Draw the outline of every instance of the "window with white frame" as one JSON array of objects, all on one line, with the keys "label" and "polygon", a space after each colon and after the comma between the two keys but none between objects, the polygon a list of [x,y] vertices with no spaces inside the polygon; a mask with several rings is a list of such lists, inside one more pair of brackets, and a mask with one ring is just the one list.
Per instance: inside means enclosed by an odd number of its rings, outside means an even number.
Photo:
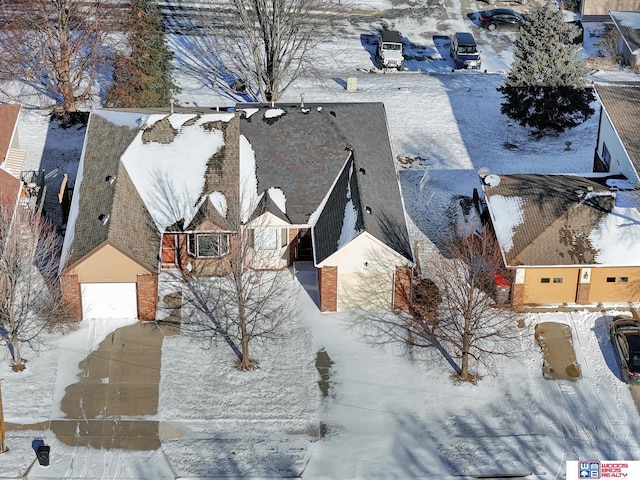
[{"label": "window with white frame", "polygon": [[201,233],[197,234],[188,234],[187,249],[189,254],[196,257],[205,257],[209,258],[214,257],[220,257],[229,253],[229,234],[211,233]]},{"label": "window with white frame", "polygon": [[263,228],[259,229],[254,229],[254,248],[257,250],[275,250],[277,247],[277,230],[269,228]]}]

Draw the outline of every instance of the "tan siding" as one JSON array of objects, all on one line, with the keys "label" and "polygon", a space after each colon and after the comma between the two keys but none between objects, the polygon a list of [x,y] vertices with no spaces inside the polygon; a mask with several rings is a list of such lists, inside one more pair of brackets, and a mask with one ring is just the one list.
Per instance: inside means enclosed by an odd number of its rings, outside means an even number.
[{"label": "tan siding", "polygon": [[[590,290],[589,301],[593,303],[598,302],[635,302],[640,301],[640,268],[636,267],[629,268],[593,268],[591,271],[591,286]],[[624,283],[619,281],[621,277],[628,277],[628,282]],[[616,282],[606,282],[607,277],[614,277]]]},{"label": "tan siding", "polygon": [[[575,268],[528,268],[526,272],[525,279],[523,301],[524,304],[552,303],[574,303],[576,299],[579,269]],[[551,283],[542,283],[541,278],[549,278]],[[553,283],[554,278],[562,278],[562,283]]]},{"label": "tan siding", "polygon": [[105,245],[85,258],[85,259],[68,273],[78,275],[79,283],[94,283],[113,282],[136,283],[138,275],[150,274],[151,273],[139,264],[110,245]]}]

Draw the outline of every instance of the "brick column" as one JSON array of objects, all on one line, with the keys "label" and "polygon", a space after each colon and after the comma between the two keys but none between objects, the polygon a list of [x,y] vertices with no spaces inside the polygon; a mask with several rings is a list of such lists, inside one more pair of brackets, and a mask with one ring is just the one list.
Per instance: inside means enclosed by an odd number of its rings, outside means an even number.
[{"label": "brick column", "polygon": [[411,299],[411,272],[412,270],[410,266],[397,266],[396,269],[394,279],[394,308],[406,311],[409,310]]},{"label": "brick column", "polygon": [[157,274],[137,275],[137,295],[138,317],[140,321],[156,321],[157,289],[158,291],[158,278]]},{"label": "brick column", "polygon": [[337,278],[338,268],[334,266],[326,266],[318,270],[318,282],[320,302],[320,311],[337,311]]},{"label": "brick column", "polygon": [[65,274],[60,277],[61,281],[61,287],[66,318],[78,321],[82,320],[82,313],[81,292],[78,275]]}]

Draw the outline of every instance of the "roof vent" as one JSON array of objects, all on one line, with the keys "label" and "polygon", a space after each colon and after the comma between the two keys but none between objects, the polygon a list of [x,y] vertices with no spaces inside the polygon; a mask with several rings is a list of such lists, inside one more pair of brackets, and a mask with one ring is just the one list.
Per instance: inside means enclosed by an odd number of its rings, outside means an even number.
[{"label": "roof vent", "polygon": [[372,211],[371,207],[367,206],[366,205],[365,210],[368,214],[372,214]]},{"label": "roof vent", "polygon": [[501,180],[499,176],[494,174],[490,174],[485,177],[484,178],[484,183],[488,186],[492,187],[497,186],[499,185]]},{"label": "roof vent", "polygon": [[108,222],[110,217],[110,215],[109,214],[100,214],[98,217],[98,218],[105,227]]},{"label": "roof vent", "polygon": [[481,179],[485,179],[490,173],[490,171],[488,167],[480,167],[478,170],[478,175]]},{"label": "roof vent", "polygon": [[115,183],[116,177],[115,175],[108,175],[105,179],[105,181],[112,185]]},{"label": "roof vent", "polygon": [[333,111],[328,112],[334,117],[336,117],[336,113]]},{"label": "roof vent", "polygon": [[360,173],[365,174],[366,174],[366,170],[364,168],[360,167],[358,170]]}]

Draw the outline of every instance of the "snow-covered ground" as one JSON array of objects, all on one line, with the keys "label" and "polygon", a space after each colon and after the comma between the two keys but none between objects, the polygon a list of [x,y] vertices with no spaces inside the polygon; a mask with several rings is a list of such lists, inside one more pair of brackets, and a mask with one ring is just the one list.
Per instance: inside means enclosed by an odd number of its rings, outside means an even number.
[{"label": "snow-covered ground", "polygon": [[[419,351],[410,356],[398,346],[372,347],[352,329],[346,313],[320,314],[313,301],[314,291],[299,289],[305,313],[287,341],[257,351],[261,369],[243,374],[233,369],[233,354],[223,342],[205,350],[183,337],[173,336],[164,339],[158,415],[147,419],[161,422],[162,448],[152,453],[65,446],[48,430],[34,425],[61,416],[59,404],[66,387],[76,381],[79,363],[109,332],[127,322],[87,322],[69,336],[50,336],[38,355],[24,352],[29,361],[25,373],[10,372],[7,352],[0,352],[5,421],[34,426],[27,430],[6,432],[8,452],[0,454],[0,477],[19,477],[29,470],[29,478],[156,478],[235,477],[268,478],[299,475],[307,479],[467,478],[477,473],[532,473],[529,478],[564,479],[564,461],[584,459],[632,460],[640,458],[640,418],[626,385],[620,381],[606,330],[613,311],[527,314],[526,329],[543,320],[569,323],[583,377],[576,382],[547,380],[542,377],[542,357],[529,329],[516,349],[522,353],[515,359],[497,358],[477,385],[457,384],[446,361],[431,352]],[[327,76],[299,79],[285,95],[285,102],[384,102],[413,238],[425,259],[446,230],[456,197],[469,196],[477,185],[477,169],[486,165],[493,173],[590,172],[597,135],[597,114],[580,127],[556,137],[535,140],[500,114],[500,96],[496,91],[511,60],[511,51],[483,47],[483,65],[489,72],[452,72],[431,37],[442,25],[426,17],[419,22],[409,15],[395,24],[412,43],[421,44],[425,58],[408,62],[409,73],[369,74],[372,65],[367,36],[373,27],[344,25],[349,34],[323,46]],[[66,172],[72,180],[83,136],[49,127],[42,112],[24,111],[19,136],[32,168],[44,168],[54,184]],[[230,104],[210,86],[180,75],[180,103],[207,106]],[[445,8],[449,19],[445,24],[447,32],[472,29],[456,0]],[[323,349],[331,360],[328,396],[321,395],[315,355]],[[34,462],[33,440],[39,438],[51,447],[51,465],[46,469]],[[637,79],[637,75],[618,72],[593,72],[597,81]],[[346,77],[356,77],[357,92],[346,92]],[[488,45],[492,33],[475,29],[474,34]],[[385,2],[366,2],[365,7],[383,9],[391,6]],[[298,272],[302,284],[308,283],[308,273]],[[585,49],[594,48],[590,35]],[[518,148],[505,149],[507,141]]]}]

